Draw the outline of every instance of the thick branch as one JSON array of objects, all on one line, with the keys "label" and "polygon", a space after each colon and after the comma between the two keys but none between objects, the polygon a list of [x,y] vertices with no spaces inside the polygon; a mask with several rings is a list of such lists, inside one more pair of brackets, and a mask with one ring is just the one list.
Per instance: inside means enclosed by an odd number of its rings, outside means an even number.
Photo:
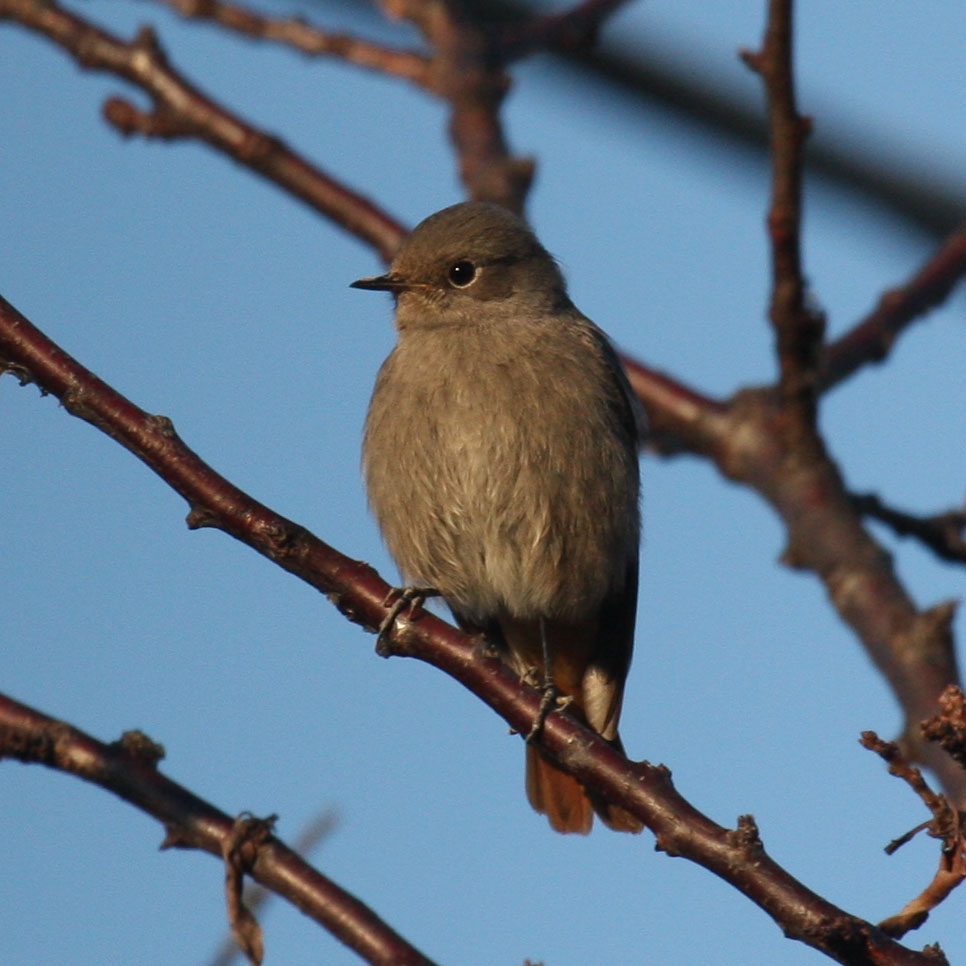
[{"label": "thick branch", "polygon": [[[905,715],[904,746],[908,755],[933,767],[953,801],[966,802],[966,774],[946,755],[922,740],[918,723],[936,713],[937,700],[947,686],[960,682],[952,631],[954,604],[944,603],[920,612],[896,575],[891,558],[861,523],[860,511],[870,511],[847,492],[837,467],[816,433],[804,459],[793,436],[790,442],[775,390],[757,389],[740,392],[726,403],[711,399],[628,357],[623,358],[632,385],[647,409],[655,449],[665,454],[690,452],[710,458],[724,475],[756,490],[775,510],[785,525],[788,545],[783,560],[792,567],[809,570],[822,581],[841,619],[852,629],[890,685]],[[948,539],[957,521],[942,517],[927,522],[942,526],[942,539]],[[930,525],[930,536],[940,537]]]},{"label": "thick branch", "polygon": [[808,424],[814,422],[815,378],[824,330],[824,318],[807,302],[805,281],[801,263],[801,233],[803,146],[811,124],[797,112],[793,73],[793,0],[771,0],[763,47],[760,53],[743,55],[747,64],[762,76],[767,96],[772,166],[772,195],[768,221],[772,252],[772,288],[770,318],[775,333],[780,370],[779,387],[783,404],[794,406],[798,419]]},{"label": "thick branch", "polygon": [[785,435],[782,409],[772,389],[755,389],[738,393],[729,404],[727,417],[706,426],[716,434],[706,448],[715,451],[718,465],[724,474],[754,488],[774,507],[786,526],[788,543],[782,560],[788,565],[813,572],[823,581],[831,600],[843,621],[854,630],[869,654],[889,682],[905,713],[904,751],[937,771],[949,795],[957,802],[966,801],[966,776],[947,756],[923,742],[918,724],[937,711],[937,699],[947,685],[959,682],[952,629],[955,606],[947,602],[919,612],[896,574],[890,557],[864,526],[835,464],[816,435],[814,450],[804,459]]},{"label": "thick branch", "polygon": [[912,323],[921,319],[931,310],[943,302],[966,273],[966,228],[961,228],[949,235],[937,251],[910,280],[903,285],[889,290],[882,295],[876,308],[851,330],[826,347],[821,365],[820,386],[823,391],[833,388],[865,366],[886,359],[896,339]]},{"label": "thick branch", "polygon": [[310,164],[279,140],[256,129],[207,97],[171,67],[151,31],[145,28],[128,44],[57,5],[53,0],[0,0],[0,19],[13,21],[56,42],[82,67],[120,76],[149,94],[155,106],[149,115],[118,98],[111,99],[104,110],[109,120],[125,134],[139,133],[166,138],[193,138],[202,140],[309,204],[390,259],[404,235],[402,227],[368,200]]},{"label": "thick branch", "polygon": [[[191,526],[215,526],[239,539],[328,595],[349,618],[374,631],[389,612],[384,602],[390,588],[370,566],[347,558],[297,525],[266,508],[218,475],[178,438],[167,418],[147,415],[67,355],[0,298],[0,357],[24,380],[31,380],[60,399],[67,411],[103,430],[141,459],[189,502]],[[867,966],[890,964],[933,966],[944,961],[931,953],[915,953],[897,944],[868,923],[845,913],[804,887],[765,854],[749,819],[735,833],[716,825],[678,795],[665,768],[629,762],[600,737],[565,714],[551,714],[539,739],[551,756],[589,786],[639,817],[656,834],[659,848],[702,865],[736,887],[770,914],[788,935],[814,946],[839,962]],[[399,617],[389,641],[392,652],[421,659],[448,673],[492,707],[519,733],[528,734],[538,713],[542,695],[523,681],[497,658],[481,655],[475,641],[432,615],[420,612],[415,619]]]},{"label": "thick branch", "polygon": [[[121,741],[107,745],[74,728],[0,694],[0,758],[12,758],[29,763],[39,763],[79,777],[107,789],[163,823],[168,833],[164,845],[200,849],[221,858],[235,823],[232,818],[159,773],[155,765],[164,752],[144,737],[131,732]],[[386,966],[432,966],[431,961],[407,942],[360,901],[318,872],[278,839],[271,837],[259,848],[251,872],[253,878],[300,909],[369,962]]]},{"label": "thick branch", "polygon": [[724,433],[723,421],[727,413],[727,406],[719,401],[706,396],[665,374],[652,369],[634,358],[624,355],[621,359],[632,387],[647,411],[650,434],[648,443],[665,456],[688,452],[714,457],[718,441]]}]

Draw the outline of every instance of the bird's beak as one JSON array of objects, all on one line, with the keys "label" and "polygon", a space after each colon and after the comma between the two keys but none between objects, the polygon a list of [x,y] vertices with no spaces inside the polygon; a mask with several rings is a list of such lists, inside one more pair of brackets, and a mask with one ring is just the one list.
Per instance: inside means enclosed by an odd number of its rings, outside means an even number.
[{"label": "bird's beak", "polygon": [[402,291],[408,287],[407,282],[399,275],[393,273],[389,273],[384,275],[359,279],[351,283],[350,287],[367,290],[377,290],[395,292]]}]

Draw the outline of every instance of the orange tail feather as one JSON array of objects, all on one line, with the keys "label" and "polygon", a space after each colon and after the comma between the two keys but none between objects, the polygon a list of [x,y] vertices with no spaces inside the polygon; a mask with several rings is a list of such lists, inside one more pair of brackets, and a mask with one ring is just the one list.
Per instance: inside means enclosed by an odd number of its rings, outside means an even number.
[{"label": "orange tail feather", "polygon": [[530,805],[539,813],[546,814],[553,829],[562,833],[588,834],[592,825],[594,813],[612,830],[637,834],[643,830],[643,823],[625,810],[595,795],[591,796],[577,779],[559,768],[533,745],[526,745],[526,788]]}]

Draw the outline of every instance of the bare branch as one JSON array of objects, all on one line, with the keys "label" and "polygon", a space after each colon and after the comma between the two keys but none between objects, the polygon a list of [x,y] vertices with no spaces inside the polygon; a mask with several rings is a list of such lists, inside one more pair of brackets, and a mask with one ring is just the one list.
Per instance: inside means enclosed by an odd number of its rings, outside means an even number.
[{"label": "bare branch", "polygon": [[824,316],[808,304],[801,262],[801,227],[803,147],[812,124],[797,112],[793,71],[793,0],[770,0],[767,26],[761,53],[743,53],[744,61],[763,78],[767,95],[772,165],[772,197],[768,220],[772,249],[772,289],[770,317],[776,340],[780,368],[779,391],[783,403],[794,407],[799,419],[810,425],[814,422],[816,372],[824,331]]},{"label": "bare branch", "polygon": [[887,524],[900,536],[912,536],[933,551],[940,558],[951,562],[966,563],[966,510],[953,510],[926,517],[920,517],[886,506],[875,493],[852,496],[853,504],[858,512]]},{"label": "bare branch", "polygon": [[[221,858],[232,838],[235,820],[164,776],[155,767],[164,750],[138,733],[129,733],[120,741],[107,745],[68,725],[0,694],[0,757],[44,765],[76,776],[107,789],[163,823],[167,831],[165,845],[199,849]],[[383,966],[433,966],[430,961],[393,930],[360,901],[318,872],[274,836],[267,836],[249,853],[247,866],[254,879],[289,901],[369,962]]]},{"label": "bare branch", "polygon": [[865,366],[886,360],[895,341],[911,323],[922,320],[929,311],[943,302],[966,273],[966,228],[960,228],[949,235],[938,250],[908,282],[884,293],[875,309],[851,330],[827,346],[823,356],[820,381],[822,391],[833,388]]},{"label": "bare branch", "polygon": [[860,736],[863,746],[875,752],[888,763],[890,773],[904,780],[922,801],[934,817],[885,847],[889,855],[920,831],[926,830],[929,835],[942,841],[939,867],[932,881],[919,896],[912,900],[897,914],[880,923],[880,929],[897,938],[920,926],[926,921],[931,910],[940,904],[966,877],[966,840],[964,834],[962,815],[945,796],[933,792],[919,770],[906,761],[896,743],[883,741],[874,732],[866,731]]},{"label": "bare branch", "polygon": [[[327,594],[346,616],[374,631],[391,611],[385,603],[390,588],[372,568],[342,555],[297,525],[266,508],[218,475],[178,438],[169,420],[144,413],[66,354],[0,298],[0,357],[62,402],[67,411],[101,429],[140,458],[190,503],[189,525],[219,527]],[[585,784],[641,819],[656,835],[658,849],[697,862],[734,886],[773,917],[787,935],[809,944],[839,962],[861,966],[936,966],[946,961],[935,951],[916,953],[895,943],[872,925],[846,913],[806,888],[765,854],[751,820],[744,820],[737,831],[726,830],[696,810],[675,791],[666,767],[628,761],[607,742],[568,715],[554,712],[546,721],[538,739],[547,753]],[[459,681],[501,715],[515,732],[528,735],[539,712],[542,694],[525,683],[498,658],[481,653],[475,641],[429,613],[399,616],[383,641],[386,651],[428,662]]]},{"label": "bare branch", "polygon": [[940,713],[923,723],[921,727],[924,737],[928,740],[940,744],[944,751],[954,759],[962,768],[966,769],[966,697],[960,687],[950,685],[939,699]]},{"label": "bare branch", "polygon": [[716,434],[705,445],[725,475],[755,488],[774,508],[786,526],[788,542],[782,558],[788,566],[811,571],[822,580],[841,619],[852,628],[892,688],[905,714],[905,752],[937,771],[947,792],[957,801],[966,800],[966,776],[946,756],[923,741],[917,724],[936,712],[938,696],[959,678],[952,632],[954,606],[943,602],[920,612],[896,574],[891,557],[862,524],[837,467],[818,436],[788,439],[782,407],[771,388],[740,391],[729,403],[727,418],[702,425]]},{"label": "bare branch", "polygon": [[310,25],[300,18],[277,18],[265,16],[241,4],[224,2],[220,0],[158,0],[173,9],[186,19],[210,22],[253,39],[276,42],[310,56],[331,56],[370,70],[407,80],[423,88],[428,84],[429,60],[418,52],[387,48],[344,33],[331,33]]},{"label": "bare branch", "polygon": [[628,0],[584,0],[568,11],[531,18],[504,28],[499,43],[500,56],[507,62],[519,59],[539,50],[551,50],[559,52],[576,52],[589,50],[596,44],[599,32],[606,20],[622,7],[627,4]]},{"label": "bare branch", "polygon": [[665,456],[688,452],[714,457],[717,442],[725,432],[724,423],[728,405],[704,395],[668,375],[652,369],[633,357],[622,355],[621,359],[632,387],[647,411],[650,434],[648,444]]},{"label": "bare branch", "polygon": [[429,88],[450,106],[449,134],[459,160],[461,178],[471,198],[495,202],[521,213],[534,173],[532,160],[511,156],[500,118],[501,105],[510,85],[510,79],[503,67],[494,34],[485,24],[476,22],[459,0],[380,0],[388,15],[409,20],[419,28],[433,52]]},{"label": "bare branch", "polygon": [[[297,837],[292,847],[295,853],[305,858],[331,833],[336,824],[336,813],[331,810],[326,810],[310,821]],[[233,937],[229,935],[209,962],[209,966],[229,966],[236,959],[239,949]],[[252,913],[256,913],[266,905],[275,894],[263,886],[255,886],[246,891],[246,904]]]},{"label": "bare branch", "polygon": [[782,560],[791,567],[811,571],[822,580],[841,619],[851,627],[892,688],[905,714],[904,750],[936,771],[949,795],[956,801],[966,801],[966,775],[946,756],[923,741],[918,722],[934,714],[940,694],[960,679],[951,627],[956,605],[944,602],[920,612],[896,574],[890,556],[862,524],[853,496],[848,493],[839,471],[816,432],[802,447],[802,437],[789,437],[776,391],[768,387],[740,391],[727,402],[716,401],[628,357],[623,358],[631,383],[647,410],[656,450],[665,454],[688,452],[711,458],[722,474],[755,490],[772,506],[787,528],[787,546]]},{"label": "bare branch", "polygon": [[55,0],[0,0],[0,20],[11,20],[56,42],[84,68],[116,74],[150,94],[154,110],[148,114],[115,97],[105,107],[107,117],[124,134],[138,133],[167,138],[194,138],[205,142],[299,198],[377,250],[388,261],[404,235],[402,227],[372,203],[304,160],[277,138],[261,132],[211,100],[170,66],[152,31],[146,27],[128,44],[56,4]]},{"label": "bare branch", "polygon": [[[624,96],[712,136],[715,147],[727,142],[728,149],[756,157],[769,141],[769,131],[757,105],[753,105],[729,83],[730,77],[693,69],[693,51],[688,40],[675,45],[665,33],[656,39],[636,30],[628,42],[602,43],[593,48],[554,49],[578,77],[590,76],[609,89],[608,95]],[[826,111],[821,129],[807,145],[807,169],[815,176],[921,232],[941,238],[954,229],[966,204],[962,190],[936,169],[925,170],[882,148],[888,147],[875,130],[861,125],[855,117],[839,117],[836,122]],[[530,0],[478,0],[477,5],[491,22],[527,23],[533,12]],[[504,32],[511,37],[515,28],[509,25]]]}]

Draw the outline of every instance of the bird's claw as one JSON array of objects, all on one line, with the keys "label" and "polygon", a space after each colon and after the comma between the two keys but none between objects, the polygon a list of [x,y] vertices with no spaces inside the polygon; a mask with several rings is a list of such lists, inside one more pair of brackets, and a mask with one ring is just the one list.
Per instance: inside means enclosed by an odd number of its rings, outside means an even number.
[{"label": "bird's claw", "polygon": [[428,598],[440,596],[440,592],[434,588],[415,586],[392,588],[383,601],[383,606],[391,606],[389,611],[379,626],[377,634],[376,653],[383,657],[389,657],[392,652],[389,638],[397,619],[408,609],[408,618],[412,619]]},{"label": "bird's claw", "polygon": [[562,695],[553,683],[548,681],[544,683],[541,701],[536,717],[530,731],[525,739],[527,743],[532,743],[541,733],[547,718],[554,710],[563,711],[574,701],[573,695]]}]

